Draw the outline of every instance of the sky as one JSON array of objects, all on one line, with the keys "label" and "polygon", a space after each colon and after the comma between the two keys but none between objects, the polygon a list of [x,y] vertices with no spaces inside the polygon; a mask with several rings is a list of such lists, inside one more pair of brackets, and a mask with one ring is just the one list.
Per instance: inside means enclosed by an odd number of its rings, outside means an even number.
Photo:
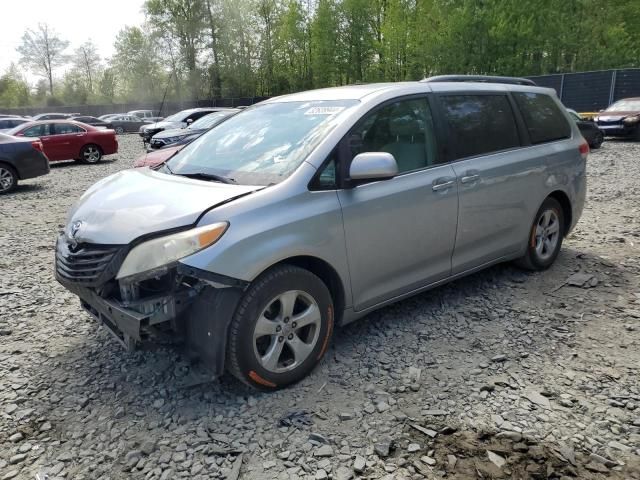
[{"label": "sky", "polygon": [[[18,63],[19,57],[15,49],[19,44],[24,31],[29,28],[36,28],[38,23],[48,23],[61,38],[71,42],[66,53],[72,53],[75,48],[89,39],[96,44],[101,57],[105,58],[113,55],[113,44],[118,31],[126,26],[141,25],[144,19],[141,10],[144,0],[30,0],[25,3],[5,0],[0,10],[0,71],[1,75],[12,62]],[[38,78],[28,71],[22,70],[29,82],[35,82]],[[61,68],[55,75],[61,75],[65,69]]]}]

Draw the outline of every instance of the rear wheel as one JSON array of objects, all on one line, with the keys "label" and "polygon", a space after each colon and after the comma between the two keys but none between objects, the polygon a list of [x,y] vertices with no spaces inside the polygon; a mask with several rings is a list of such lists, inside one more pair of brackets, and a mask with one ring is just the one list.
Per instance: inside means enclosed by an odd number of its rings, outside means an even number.
[{"label": "rear wheel", "polygon": [[93,144],[89,144],[84,146],[81,151],[80,160],[85,163],[96,163],[100,161],[102,157],[102,152],[99,146]]},{"label": "rear wheel", "polygon": [[227,351],[227,370],[246,384],[260,390],[275,390],[299,381],[315,367],[325,353],[332,334],[334,317],[332,299],[326,286],[317,276],[306,270],[293,266],[283,265],[266,272],[253,282],[240,302],[230,327]]},{"label": "rear wheel", "polygon": [[565,221],[562,208],[558,201],[549,196],[543,203],[536,216],[530,231],[526,254],[515,262],[524,269],[535,270],[544,270],[550,267],[554,262],[558,255],[561,248],[565,229]]},{"label": "rear wheel", "polygon": [[0,164],[0,194],[7,193],[15,189],[18,183],[18,177],[16,172],[13,168],[9,166],[4,164]]}]

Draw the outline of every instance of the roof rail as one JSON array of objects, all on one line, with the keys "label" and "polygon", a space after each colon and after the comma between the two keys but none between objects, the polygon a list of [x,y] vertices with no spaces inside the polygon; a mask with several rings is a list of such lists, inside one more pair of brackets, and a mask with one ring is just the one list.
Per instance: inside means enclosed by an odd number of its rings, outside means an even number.
[{"label": "roof rail", "polygon": [[508,84],[532,86],[537,86],[537,84],[532,80],[525,78],[516,77],[496,76],[472,75],[441,75],[439,76],[435,76],[423,79],[421,82],[429,83],[434,82],[470,82],[493,83]]}]

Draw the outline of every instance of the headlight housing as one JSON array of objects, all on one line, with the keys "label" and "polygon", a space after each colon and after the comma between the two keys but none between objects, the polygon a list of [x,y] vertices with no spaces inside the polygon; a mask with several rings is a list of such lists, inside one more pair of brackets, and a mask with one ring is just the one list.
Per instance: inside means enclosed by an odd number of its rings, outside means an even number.
[{"label": "headlight housing", "polygon": [[627,125],[632,125],[639,122],[640,120],[640,115],[632,115],[634,116],[630,116],[623,119],[623,123]]},{"label": "headlight housing", "polygon": [[228,222],[219,222],[147,241],[138,245],[131,250],[125,259],[116,277],[118,280],[143,273],[151,273],[156,270],[165,268],[166,266],[212,245],[224,234],[228,227]]}]

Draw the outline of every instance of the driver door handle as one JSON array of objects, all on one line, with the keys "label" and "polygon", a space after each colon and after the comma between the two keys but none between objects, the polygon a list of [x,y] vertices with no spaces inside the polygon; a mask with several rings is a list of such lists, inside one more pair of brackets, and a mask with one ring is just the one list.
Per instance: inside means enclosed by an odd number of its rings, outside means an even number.
[{"label": "driver door handle", "polygon": [[455,185],[455,181],[452,179],[441,179],[434,181],[432,185],[432,190],[435,192],[447,190],[451,188]]},{"label": "driver door handle", "polygon": [[460,180],[462,184],[468,184],[476,182],[480,177],[478,174],[472,174],[470,175],[462,176]]}]

